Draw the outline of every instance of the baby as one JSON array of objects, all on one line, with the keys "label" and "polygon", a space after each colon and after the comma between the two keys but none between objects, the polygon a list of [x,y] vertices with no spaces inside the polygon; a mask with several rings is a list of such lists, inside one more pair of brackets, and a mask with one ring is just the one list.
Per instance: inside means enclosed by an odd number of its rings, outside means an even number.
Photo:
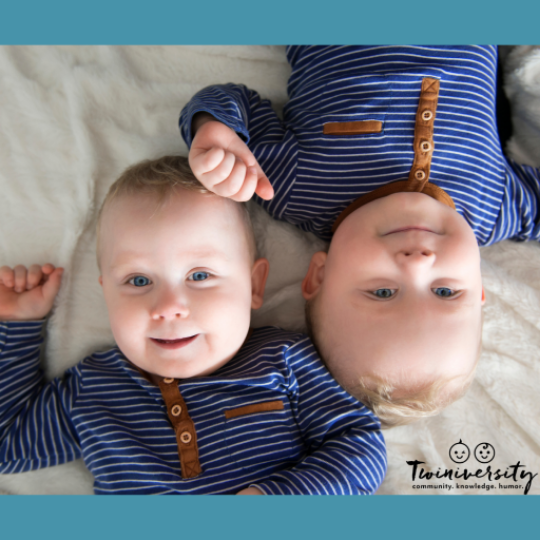
[{"label": "baby", "polygon": [[279,494],[374,493],[386,471],[386,454],[378,420],[331,378],[307,337],[268,327],[249,331],[250,310],[261,307],[269,262],[257,258],[250,218],[244,205],[208,193],[193,176],[184,157],[166,157],[132,166],[112,185],[99,214],[97,252],[101,283],[117,348],[91,355],[60,378],[46,384],[38,368],[42,326],[61,284],[62,269],[49,265],[0,269],[0,342],[0,473],[16,473],[58,464],[82,457],[95,477],[95,493],[192,494],[202,493]]},{"label": "baby", "polygon": [[359,47],[289,46],[287,54],[292,70],[288,88],[290,98],[281,121],[266,100],[240,84],[217,85],[201,90],[181,112],[181,131],[190,149],[189,160],[196,177],[213,192],[242,202],[256,193],[258,202],[274,216],[331,241],[328,253],[316,252],[302,285],[308,325],[320,355],[342,386],[374,410],[386,428],[435,414],[464,393],[472,378],[481,349],[482,309],[485,298],[481,280],[479,246],[506,239],[540,239],[540,175],[537,170],[511,162],[502,153],[497,132],[495,110],[497,51],[494,47],[393,46]]}]

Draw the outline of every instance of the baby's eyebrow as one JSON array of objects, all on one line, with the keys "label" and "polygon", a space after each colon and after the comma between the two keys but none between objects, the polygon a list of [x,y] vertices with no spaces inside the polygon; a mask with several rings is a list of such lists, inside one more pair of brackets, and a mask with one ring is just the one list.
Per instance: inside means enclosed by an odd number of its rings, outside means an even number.
[{"label": "baby's eyebrow", "polygon": [[149,260],[151,260],[149,256],[144,254],[131,251],[121,251],[113,257],[113,262],[110,266],[110,268],[115,270],[122,267],[126,266],[130,266],[144,263]]},{"label": "baby's eyebrow", "polygon": [[213,249],[205,248],[198,248],[191,251],[187,252],[188,255],[193,257],[200,258],[225,258],[229,256],[226,252],[219,249],[211,248]]},{"label": "baby's eyebrow", "polygon": [[[114,258],[113,263],[108,267],[112,270],[116,271],[120,270],[124,267],[128,267],[139,266],[144,267],[153,264],[153,258],[151,254],[129,250],[130,251],[120,251]],[[217,260],[230,259],[230,254],[219,249],[197,248],[184,253],[185,257],[191,259],[196,263],[199,260]]]}]

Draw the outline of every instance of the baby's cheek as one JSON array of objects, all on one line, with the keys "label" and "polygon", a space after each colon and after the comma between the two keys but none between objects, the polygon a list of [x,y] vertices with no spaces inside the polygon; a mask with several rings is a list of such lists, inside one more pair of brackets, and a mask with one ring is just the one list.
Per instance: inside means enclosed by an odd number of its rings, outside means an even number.
[{"label": "baby's cheek", "polygon": [[234,321],[239,322],[250,318],[251,310],[251,289],[246,286],[239,286],[229,285],[228,287],[214,290],[203,298],[197,299],[199,304],[198,308],[205,313],[207,317],[211,317],[222,324],[230,324]]},{"label": "baby's cheek", "polygon": [[109,317],[111,325],[113,332],[125,332],[125,330],[131,326],[131,321],[133,317],[133,311],[127,308],[126,304],[117,304],[109,307]]},{"label": "baby's cheek", "polygon": [[249,330],[251,314],[251,303],[248,299],[238,296],[228,295],[220,298],[218,304],[213,307],[212,314],[213,328],[220,337],[220,342],[230,350],[236,350],[240,348]]},{"label": "baby's cheek", "polygon": [[[335,380],[344,388],[349,390],[357,385],[359,377],[357,368],[353,363],[344,361],[341,357],[341,359],[336,359],[326,362],[327,367]],[[332,359],[332,356],[328,357]]]},{"label": "baby's cheek", "polygon": [[354,338],[358,336],[351,336],[346,332],[341,333],[338,339],[334,339],[339,332],[334,332],[334,336],[326,335],[323,337],[320,349],[323,361],[333,377],[340,385],[349,391],[353,388],[357,387],[361,378],[370,372],[371,366],[365,360],[364,355],[358,353],[358,344]]},{"label": "baby's cheek", "polygon": [[134,309],[130,306],[125,304],[115,306],[109,310],[109,317],[112,331],[116,341],[122,350],[131,346],[135,345],[138,336],[144,335],[143,322],[141,318],[141,313]]}]

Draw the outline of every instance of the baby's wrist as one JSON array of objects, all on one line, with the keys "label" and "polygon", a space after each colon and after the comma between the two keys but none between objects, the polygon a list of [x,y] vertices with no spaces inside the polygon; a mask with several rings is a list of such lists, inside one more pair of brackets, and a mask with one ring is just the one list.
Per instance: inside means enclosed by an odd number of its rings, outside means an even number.
[{"label": "baby's wrist", "polygon": [[205,112],[198,112],[193,116],[191,128],[192,134],[194,137],[198,129],[208,122],[213,121],[219,121],[214,116],[209,113]]}]

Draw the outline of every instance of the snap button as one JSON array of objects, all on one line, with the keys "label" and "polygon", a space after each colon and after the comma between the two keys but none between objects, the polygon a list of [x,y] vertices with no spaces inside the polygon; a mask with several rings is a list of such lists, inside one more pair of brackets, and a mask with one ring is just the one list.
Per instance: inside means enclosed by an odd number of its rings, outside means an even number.
[{"label": "snap button", "polygon": [[167,384],[170,384],[175,381],[174,380],[173,378],[165,378],[164,377],[163,382]]},{"label": "snap button", "polygon": [[420,169],[418,169],[415,173],[415,178],[420,181],[425,179],[426,175],[424,171]]},{"label": "snap button", "polygon": [[433,118],[433,114],[432,111],[428,110],[424,110],[422,114],[422,118],[424,121],[428,121],[432,119]]},{"label": "snap button", "polygon": [[430,142],[428,141],[423,141],[420,145],[421,150],[424,152],[429,152],[432,148],[432,146]]},{"label": "snap button", "polygon": [[192,440],[192,435],[188,431],[184,431],[180,436],[180,439],[182,443],[187,444]]},{"label": "snap button", "polygon": [[182,407],[179,405],[174,405],[171,410],[171,413],[174,417],[178,417],[182,412]]}]

